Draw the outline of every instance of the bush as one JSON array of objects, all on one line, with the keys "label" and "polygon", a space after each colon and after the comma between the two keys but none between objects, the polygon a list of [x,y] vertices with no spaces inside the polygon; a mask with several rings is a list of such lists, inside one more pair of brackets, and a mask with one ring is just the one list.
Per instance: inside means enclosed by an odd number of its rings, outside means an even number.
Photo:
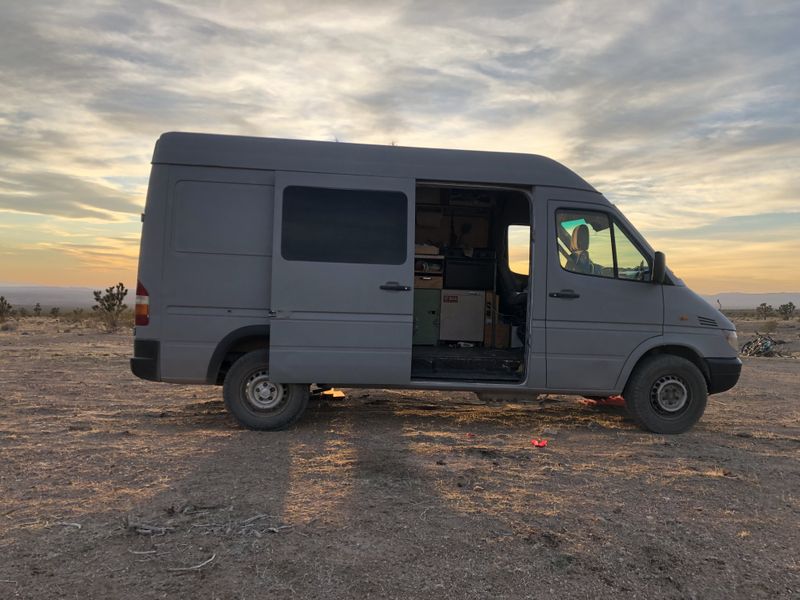
[{"label": "bush", "polygon": [[781,316],[783,320],[789,320],[793,316],[796,309],[795,305],[791,302],[787,303],[779,306],[778,312]]},{"label": "bush", "polygon": [[6,300],[4,296],[0,296],[0,322],[3,322],[9,317],[13,314],[13,306]]},{"label": "bush", "polygon": [[107,330],[111,332],[118,329],[120,318],[128,306],[124,303],[124,299],[128,292],[122,282],[116,285],[105,289],[104,293],[98,290],[93,292],[94,298],[96,303],[92,308],[100,317],[105,324]]},{"label": "bush", "polygon": [[40,317],[42,313],[42,309],[41,304],[37,302],[33,308],[33,312],[36,317]]},{"label": "bush", "polygon": [[70,313],[65,313],[63,318],[68,322],[73,323],[79,323],[83,321],[87,316],[83,308],[76,308],[69,312]]},{"label": "bush", "polygon": [[762,320],[765,320],[775,312],[772,306],[765,303],[761,303],[756,309],[756,313],[758,318]]},{"label": "bush", "polygon": [[60,308],[58,307],[52,307],[50,311],[50,316],[53,317],[58,317],[60,313]]}]

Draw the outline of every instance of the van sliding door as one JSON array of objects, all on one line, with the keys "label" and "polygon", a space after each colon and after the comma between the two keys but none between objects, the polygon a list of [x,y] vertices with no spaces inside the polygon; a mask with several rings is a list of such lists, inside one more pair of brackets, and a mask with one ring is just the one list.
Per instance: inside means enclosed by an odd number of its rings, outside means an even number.
[{"label": "van sliding door", "polygon": [[413,311],[413,218],[415,182],[410,179],[276,172],[271,288],[270,355],[270,375],[273,380],[285,383],[374,384],[404,384],[410,381]]}]

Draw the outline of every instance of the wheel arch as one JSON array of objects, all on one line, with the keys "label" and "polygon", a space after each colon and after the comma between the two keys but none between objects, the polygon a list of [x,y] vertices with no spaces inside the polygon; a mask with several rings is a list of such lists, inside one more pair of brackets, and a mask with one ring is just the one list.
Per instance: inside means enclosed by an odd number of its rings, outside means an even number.
[{"label": "wheel arch", "polygon": [[249,325],[234,330],[227,334],[217,345],[212,355],[207,369],[206,382],[210,384],[221,385],[230,366],[239,356],[253,350],[269,348],[269,325]]},{"label": "wheel arch", "polygon": [[663,340],[659,343],[637,348],[626,363],[615,387],[621,391],[624,390],[633,371],[642,361],[654,355],[667,354],[682,357],[693,363],[703,375],[708,387],[711,383],[711,376],[708,365],[699,350],[691,345],[685,343]]}]

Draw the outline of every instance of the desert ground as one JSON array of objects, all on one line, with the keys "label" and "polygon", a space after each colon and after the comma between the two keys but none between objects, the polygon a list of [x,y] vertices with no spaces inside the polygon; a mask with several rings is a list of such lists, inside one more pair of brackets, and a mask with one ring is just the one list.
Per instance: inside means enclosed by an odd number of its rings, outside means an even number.
[{"label": "desert ground", "polygon": [[[314,401],[305,417],[289,431],[263,434],[239,429],[224,412],[220,388],[177,386],[140,381],[130,374],[131,331],[105,335],[92,325],[29,317],[0,332],[0,598],[462,598],[798,598],[800,583],[800,358],[745,358],[741,383],[730,392],[712,396],[705,417],[693,431],[679,436],[658,436],[638,430],[618,407],[587,406],[574,397],[550,396],[526,402],[482,403],[473,394],[347,389],[345,398]],[[787,341],[786,353],[800,355],[800,323],[780,321],[772,336]],[[742,323],[742,341],[759,328],[758,322]],[[531,439],[547,439],[545,448],[533,447]]]}]

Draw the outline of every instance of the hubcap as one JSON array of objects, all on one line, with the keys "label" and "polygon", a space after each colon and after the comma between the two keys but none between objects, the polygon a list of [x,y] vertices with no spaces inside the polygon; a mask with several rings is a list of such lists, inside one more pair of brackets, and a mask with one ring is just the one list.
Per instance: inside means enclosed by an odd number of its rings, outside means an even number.
[{"label": "hubcap", "polygon": [[247,378],[244,391],[247,401],[255,408],[259,410],[273,410],[281,404],[285,396],[285,389],[283,384],[274,383],[269,380],[269,373],[265,370],[260,370],[253,373]]},{"label": "hubcap", "polygon": [[650,397],[652,405],[661,412],[670,414],[672,415],[680,411],[687,405],[689,398],[689,393],[686,385],[684,381],[678,377],[673,375],[667,375],[661,377],[656,381],[651,389]]}]

